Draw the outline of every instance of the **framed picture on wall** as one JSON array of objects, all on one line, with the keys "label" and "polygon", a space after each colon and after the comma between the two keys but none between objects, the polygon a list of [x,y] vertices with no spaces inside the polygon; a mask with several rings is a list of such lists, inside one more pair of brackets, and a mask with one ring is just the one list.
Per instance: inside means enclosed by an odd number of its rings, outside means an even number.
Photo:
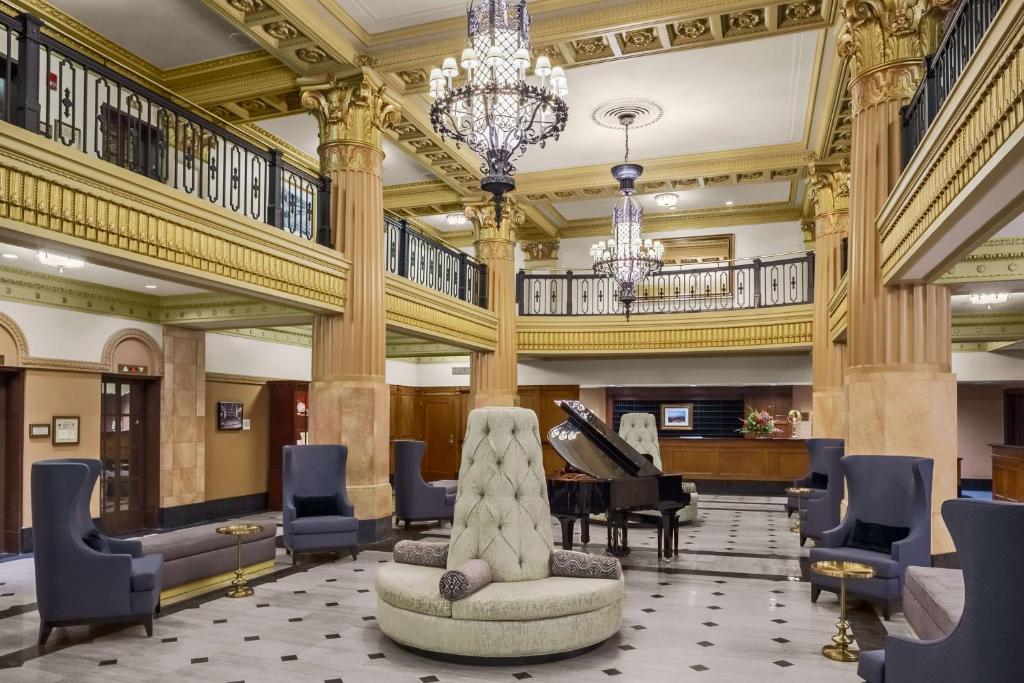
[{"label": "framed picture on wall", "polygon": [[56,416],[52,418],[52,445],[77,445],[80,441],[80,416]]},{"label": "framed picture on wall", "polygon": [[240,402],[217,402],[218,421],[217,426],[218,430],[241,430],[243,426],[243,404]]},{"label": "framed picture on wall", "polygon": [[685,404],[663,404],[661,408],[662,419],[661,420],[661,428],[664,430],[693,430],[693,404],[687,403]]}]

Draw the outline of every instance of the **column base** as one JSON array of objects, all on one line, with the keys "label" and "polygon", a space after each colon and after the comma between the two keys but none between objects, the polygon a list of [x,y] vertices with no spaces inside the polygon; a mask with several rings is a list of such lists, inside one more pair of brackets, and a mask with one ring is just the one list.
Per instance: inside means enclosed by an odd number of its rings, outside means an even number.
[{"label": "column base", "polygon": [[820,438],[846,438],[847,427],[846,423],[847,411],[846,391],[842,388],[813,391],[811,425],[812,436]]},{"label": "column base", "polygon": [[392,516],[389,516],[376,519],[359,519],[358,540],[360,545],[369,545],[388,540],[394,536],[394,530]]},{"label": "column base", "polygon": [[883,366],[850,368],[848,375],[848,426],[847,453],[856,454],[920,456],[934,459],[932,495],[932,555],[952,552],[956,549],[941,516],[941,506],[944,501],[956,498],[957,428],[957,387],[955,374],[932,369],[892,368]]}]

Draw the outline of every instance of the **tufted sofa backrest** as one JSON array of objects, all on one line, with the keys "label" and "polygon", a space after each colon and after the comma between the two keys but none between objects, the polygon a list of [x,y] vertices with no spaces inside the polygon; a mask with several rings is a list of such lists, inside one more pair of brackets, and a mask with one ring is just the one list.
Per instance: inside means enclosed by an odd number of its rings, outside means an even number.
[{"label": "tufted sofa backrest", "polygon": [[649,413],[629,413],[622,416],[619,428],[619,435],[630,445],[640,453],[649,455],[657,468],[662,469],[658,436],[656,417]]},{"label": "tufted sofa backrest", "polygon": [[550,515],[537,417],[533,411],[519,408],[482,408],[470,412],[463,448],[447,565],[451,570],[471,559],[484,559],[490,566],[494,582],[509,582],[541,579],[550,576],[549,561],[553,549]]}]

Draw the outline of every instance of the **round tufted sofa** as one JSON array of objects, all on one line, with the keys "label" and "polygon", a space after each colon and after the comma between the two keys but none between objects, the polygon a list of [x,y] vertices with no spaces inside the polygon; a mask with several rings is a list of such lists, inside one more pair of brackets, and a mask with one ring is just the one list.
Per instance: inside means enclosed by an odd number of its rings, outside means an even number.
[{"label": "round tufted sofa", "polygon": [[[620,419],[619,435],[629,444],[640,453],[649,456],[656,467],[661,470],[662,464],[656,417],[649,413],[627,413]],[[690,494],[690,504],[678,511],[677,516],[681,523],[691,522],[698,517],[698,496],[695,483],[689,482],[683,482],[682,487],[683,491]]]},{"label": "round tufted sofa", "polygon": [[617,632],[621,623],[624,587],[623,580],[551,576],[550,562],[553,550],[550,515],[537,418],[533,411],[517,408],[483,408],[470,413],[461,461],[458,490],[446,567],[453,570],[469,560],[482,559],[490,565],[493,582],[462,600],[450,601],[440,596],[439,581],[446,568],[397,563],[384,564],[374,581],[378,600],[377,621],[382,631],[400,645],[430,656],[486,663],[502,663],[573,654],[599,644]]}]

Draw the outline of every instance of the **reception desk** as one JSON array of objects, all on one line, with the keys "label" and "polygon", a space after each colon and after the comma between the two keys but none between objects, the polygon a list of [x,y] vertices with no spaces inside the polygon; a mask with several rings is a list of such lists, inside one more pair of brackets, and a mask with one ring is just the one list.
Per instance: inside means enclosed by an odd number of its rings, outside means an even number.
[{"label": "reception desk", "polygon": [[670,438],[663,437],[659,440],[663,471],[683,473],[688,480],[720,480],[782,482],[790,482],[806,474],[810,468],[805,439],[748,439],[738,438],[704,439]]},{"label": "reception desk", "polygon": [[990,444],[992,452],[992,485],[993,499],[1014,502],[1024,502],[1024,446],[1019,446],[1000,444]]}]

